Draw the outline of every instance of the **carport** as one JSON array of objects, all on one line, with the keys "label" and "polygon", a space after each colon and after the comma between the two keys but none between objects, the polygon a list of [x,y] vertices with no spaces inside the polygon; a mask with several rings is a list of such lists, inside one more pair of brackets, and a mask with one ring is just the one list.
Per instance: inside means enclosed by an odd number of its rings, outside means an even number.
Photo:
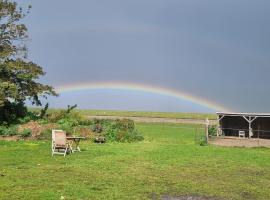
[{"label": "carport", "polygon": [[232,113],[218,112],[217,115],[218,128],[217,129],[217,136],[232,137],[236,137],[253,138],[270,139],[270,114],[268,113]]}]

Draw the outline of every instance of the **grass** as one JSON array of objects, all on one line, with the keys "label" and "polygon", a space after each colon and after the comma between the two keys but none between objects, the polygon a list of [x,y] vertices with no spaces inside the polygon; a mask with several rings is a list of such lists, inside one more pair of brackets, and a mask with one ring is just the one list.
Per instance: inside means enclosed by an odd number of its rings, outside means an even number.
[{"label": "grass", "polygon": [[69,155],[65,158],[61,156],[50,157],[50,142],[41,141],[13,142],[0,141],[0,199],[58,199],[62,196],[66,199],[150,199],[159,198],[163,195],[177,196],[182,195],[192,195],[212,197],[227,199],[270,199],[270,150],[265,148],[230,148],[210,146],[199,146],[194,144],[195,125],[184,125],[138,124],[138,129],[144,133],[146,141],[138,143],[111,143],[100,145],[84,141],[81,145],[83,152]]},{"label": "grass", "polygon": [[[191,113],[171,112],[159,112],[131,111],[125,111],[105,110],[77,110],[81,113],[85,115],[104,116],[112,116],[131,117],[142,117],[161,118],[181,119],[206,119],[206,118],[215,120],[217,116],[213,113]],[[53,112],[59,109],[49,109],[48,113],[49,112]],[[37,110],[39,109],[32,108],[29,110]]]}]

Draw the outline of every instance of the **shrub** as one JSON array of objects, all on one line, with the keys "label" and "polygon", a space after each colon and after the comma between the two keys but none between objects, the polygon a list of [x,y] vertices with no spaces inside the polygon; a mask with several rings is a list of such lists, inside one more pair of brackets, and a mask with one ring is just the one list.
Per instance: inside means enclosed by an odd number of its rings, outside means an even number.
[{"label": "shrub", "polygon": [[201,136],[199,139],[199,145],[201,146],[205,146],[209,143],[207,143],[207,139],[206,136]]},{"label": "shrub", "polygon": [[217,130],[216,126],[212,125],[213,126],[209,126],[208,131],[208,135],[211,136],[216,136]]},{"label": "shrub", "polygon": [[18,126],[14,126],[16,125],[8,127],[6,129],[5,135],[10,136],[18,135]]},{"label": "shrub", "polygon": [[95,133],[102,133],[103,132],[103,128],[101,124],[95,124],[91,126],[91,130]]},{"label": "shrub", "polygon": [[25,138],[26,137],[30,137],[32,134],[32,130],[30,129],[24,129],[20,134],[21,136]]},{"label": "shrub", "polygon": [[0,126],[0,135],[2,136],[6,135],[7,129],[5,126]]},{"label": "shrub", "polygon": [[107,141],[117,141],[117,136],[119,131],[112,123],[109,127],[108,125],[105,131],[105,134],[104,134],[106,138]]},{"label": "shrub", "polygon": [[125,119],[121,120],[117,120],[113,122],[111,122],[109,126],[107,126],[105,130],[105,134],[106,140],[110,141],[125,142],[129,142],[142,141],[144,138],[142,134],[138,132],[135,128],[135,125],[133,121],[128,119]]},{"label": "shrub", "polygon": [[44,129],[38,137],[37,135],[37,139],[42,140],[50,140],[51,138],[52,133],[52,129],[45,129],[45,131]]},{"label": "shrub", "polygon": [[116,128],[120,129],[118,130],[127,131],[133,131],[135,129],[135,125],[133,120],[127,119],[118,120],[120,119],[116,120]]},{"label": "shrub", "polygon": [[84,137],[88,139],[94,139],[96,135],[95,134],[88,126],[79,126],[81,127],[76,127],[74,130],[74,134],[80,136]]},{"label": "shrub", "polygon": [[132,130],[134,131],[128,132],[128,134],[126,136],[126,141],[128,142],[143,141],[144,139],[143,135],[139,132],[136,130]]}]

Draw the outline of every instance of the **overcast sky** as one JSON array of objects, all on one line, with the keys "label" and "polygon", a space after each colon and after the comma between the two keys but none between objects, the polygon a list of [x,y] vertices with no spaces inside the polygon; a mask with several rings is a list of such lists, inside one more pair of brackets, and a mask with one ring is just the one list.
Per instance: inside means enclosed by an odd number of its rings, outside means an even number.
[{"label": "overcast sky", "polygon": [[[43,1],[21,0],[21,5],[32,4],[33,8],[25,20],[28,26],[31,40],[29,44],[30,58],[43,67],[48,74],[42,81],[58,86],[80,82],[111,81],[129,82],[171,88],[211,100],[234,111],[270,112],[270,25],[270,0],[141,0],[49,0]],[[59,98],[50,100],[52,106],[64,106],[77,101],[81,108],[112,109],[207,112],[212,110],[182,100],[143,92],[96,90],[62,94]]]}]

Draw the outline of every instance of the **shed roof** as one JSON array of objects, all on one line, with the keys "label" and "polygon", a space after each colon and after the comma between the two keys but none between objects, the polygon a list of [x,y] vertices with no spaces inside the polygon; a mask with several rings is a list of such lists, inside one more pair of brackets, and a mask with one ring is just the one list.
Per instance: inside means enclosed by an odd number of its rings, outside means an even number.
[{"label": "shed roof", "polygon": [[243,116],[258,117],[270,117],[270,113],[241,113],[225,112],[218,112],[215,114],[219,115],[230,116]]}]

